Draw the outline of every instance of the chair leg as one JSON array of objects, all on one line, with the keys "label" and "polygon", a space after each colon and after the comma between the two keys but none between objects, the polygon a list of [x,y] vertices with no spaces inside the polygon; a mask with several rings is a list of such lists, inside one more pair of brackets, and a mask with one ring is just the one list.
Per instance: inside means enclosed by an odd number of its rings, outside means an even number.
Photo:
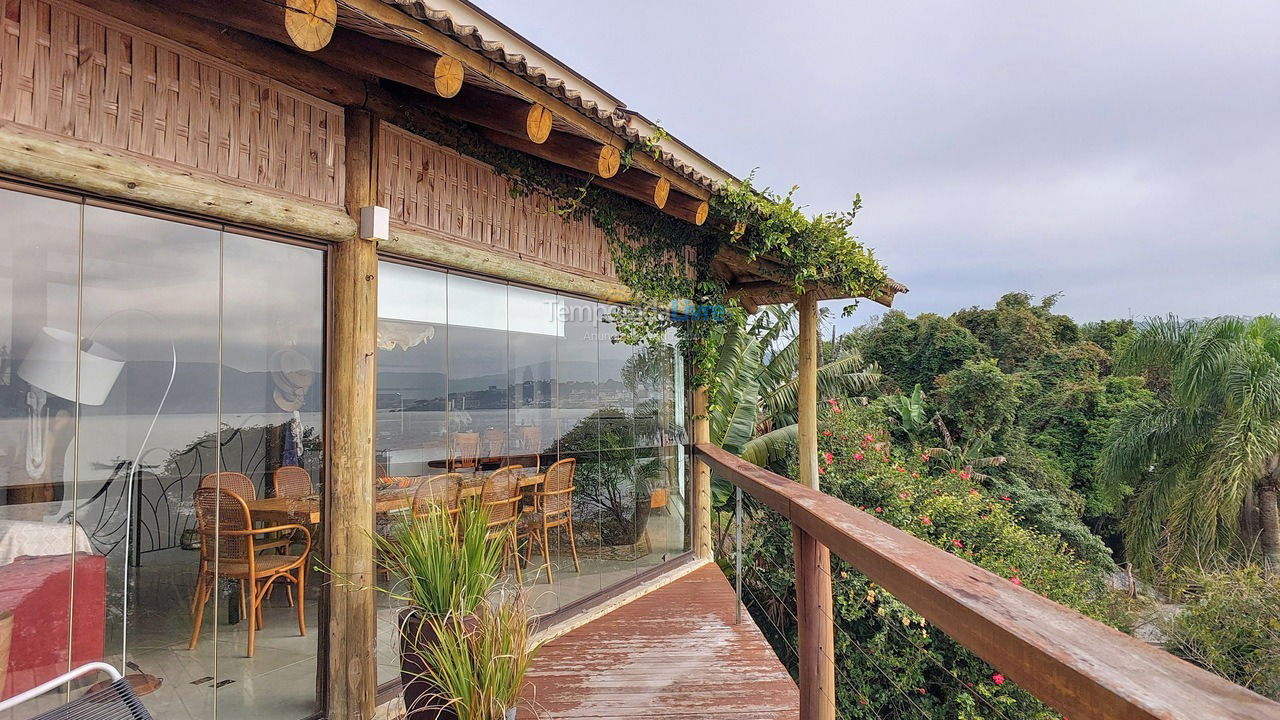
[{"label": "chair leg", "polygon": [[246,580],[241,580],[236,583],[239,587],[239,594],[240,616],[242,618],[248,617],[246,599]]},{"label": "chair leg", "polygon": [[576,549],[576,545],[575,534],[573,526],[572,515],[570,515],[567,524],[567,530],[571,546],[571,551],[574,563],[575,572],[581,573],[580,565],[578,555]]},{"label": "chair leg", "polygon": [[193,620],[193,630],[189,645],[189,649],[194,650],[197,646],[202,623],[205,606],[207,602],[209,591],[204,578],[202,575],[197,584],[197,589],[195,603],[195,616]]},{"label": "chair leg", "polygon": [[549,533],[544,521],[542,529],[540,542],[548,577],[548,583],[552,585],[553,581],[552,561],[550,557],[549,538]]},{"label": "chair leg", "polygon": [[523,583],[522,572],[520,565],[518,549],[515,545],[515,537],[514,533],[508,533],[508,546],[511,557],[511,561],[514,566],[518,584]]},{"label": "chair leg", "polygon": [[297,595],[298,599],[296,606],[300,635],[306,637],[305,614],[305,581],[306,569],[305,563],[297,569]]}]

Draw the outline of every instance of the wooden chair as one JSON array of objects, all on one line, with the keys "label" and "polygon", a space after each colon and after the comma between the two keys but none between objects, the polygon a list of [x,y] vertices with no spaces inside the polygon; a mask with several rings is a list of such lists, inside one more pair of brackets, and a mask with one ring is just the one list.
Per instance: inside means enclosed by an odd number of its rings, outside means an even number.
[{"label": "wooden chair", "polygon": [[505,430],[497,428],[487,428],[483,434],[483,454],[487,457],[495,458],[504,456],[506,450],[507,434]]},{"label": "wooden chair", "polygon": [[386,466],[381,463],[375,463],[375,478],[380,479],[385,478],[389,476]]},{"label": "wooden chair", "polygon": [[480,433],[455,433],[454,438],[454,450],[453,459],[449,469],[453,470],[459,468],[476,467],[480,449]]},{"label": "wooden chair", "polygon": [[526,560],[531,560],[533,543],[537,543],[544,558],[549,584],[552,580],[552,565],[549,552],[549,530],[566,527],[576,572],[581,572],[573,526],[573,492],[575,488],[573,483],[576,467],[576,458],[568,458],[559,461],[550,466],[545,474],[541,489],[534,492],[534,512],[524,514],[522,521],[522,535],[527,536],[526,551]]},{"label": "wooden chair", "polygon": [[[290,587],[289,601],[296,608],[300,634],[306,636],[304,605],[307,564],[311,546],[310,533],[304,525],[289,524],[264,528],[253,528],[250,512],[244,500],[233,492],[204,487],[195,492],[195,501],[198,529],[202,537],[194,625],[189,648],[196,649],[205,607],[220,578],[235,579],[241,582],[242,613],[249,621],[248,656],[253,657],[255,649],[255,632],[263,626],[262,604],[274,581],[282,580],[298,587],[296,603]],[[275,554],[259,555],[255,540],[256,535],[288,531],[299,533],[304,537],[304,547],[300,555]],[[250,600],[246,608],[246,582],[249,590]]]},{"label": "wooden chair", "polygon": [[304,468],[296,466],[283,466],[276,469],[272,475],[273,493],[274,497],[306,497],[315,494],[315,489],[310,475]]},{"label": "wooden chair", "polygon": [[508,558],[514,565],[518,583],[522,581],[522,577],[517,546],[517,524],[520,517],[519,506],[522,496],[516,471],[522,469],[520,465],[511,465],[496,470],[486,479],[481,496],[482,503],[488,512],[488,537],[493,538],[505,535],[504,567]]},{"label": "wooden chair", "polygon": [[526,452],[533,453],[540,453],[542,450],[542,437],[541,428],[535,425],[530,426],[525,426],[520,428],[520,439],[521,449]]},{"label": "wooden chair", "polygon": [[[197,489],[215,488],[229,491],[246,501],[257,499],[257,492],[255,484],[248,476],[238,472],[223,471],[219,473],[209,473],[202,476]],[[290,540],[284,537],[259,541],[255,546],[259,552],[269,550],[280,550],[288,547]]]},{"label": "wooden chair", "polygon": [[417,517],[425,516],[434,508],[444,508],[449,516],[451,521],[455,521],[460,509],[460,494],[464,476],[459,473],[447,473],[425,479],[416,490],[411,505],[413,514]]}]

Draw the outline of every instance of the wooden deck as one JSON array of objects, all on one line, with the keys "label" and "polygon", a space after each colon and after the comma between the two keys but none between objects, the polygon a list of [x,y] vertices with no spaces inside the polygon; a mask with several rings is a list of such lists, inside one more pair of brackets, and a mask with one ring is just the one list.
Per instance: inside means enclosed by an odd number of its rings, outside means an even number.
[{"label": "wooden deck", "polygon": [[531,685],[518,718],[546,720],[564,718],[732,718],[736,720],[795,720],[798,716],[798,688],[746,612],[740,625],[734,625],[735,594],[722,572],[712,563],[545,645],[529,674]]}]

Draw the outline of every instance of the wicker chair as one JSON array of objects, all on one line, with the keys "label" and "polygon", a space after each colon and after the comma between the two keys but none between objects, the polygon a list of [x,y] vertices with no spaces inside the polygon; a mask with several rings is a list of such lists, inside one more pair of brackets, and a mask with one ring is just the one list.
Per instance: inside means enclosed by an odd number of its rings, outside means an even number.
[{"label": "wicker chair", "polygon": [[[253,529],[250,512],[244,500],[234,492],[203,487],[195,492],[195,505],[198,527],[201,537],[200,566],[196,589],[193,630],[189,648],[196,649],[205,607],[220,578],[240,580],[242,613],[249,618],[248,656],[253,658],[255,647],[255,632],[263,626],[262,603],[275,580],[281,580],[297,586],[298,596],[295,603],[290,587],[290,604],[296,607],[300,634],[306,635],[304,608],[305,580],[311,544],[310,533],[303,525],[291,524]],[[300,555],[275,554],[259,555],[254,536],[285,531],[295,532],[303,536],[303,549]],[[246,608],[246,582],[250,593],[250,601]]]},{"label": "wicker chair", "polygon": [[506,452],[507,438],[507,434],[506,430],[499,428],[487,428],[483,434],[483,453],[486,457],[495,458],[502,457]]},{"label": "wicker chair", "polygon": [[522,582],[522,577],[517,546],[517,524],[520,517],[519,506],[522,496],[516,471],[523,468],[518,465],[511,465],[496,470],[485,481],[482,493],[482,502],[488,513],[488,537],[492,538],[505,536],[504,565],[509,558],[515,568],[517,580]]},{"label": "wicker chair", "polygon": [[423,516],[427,514],[434,508],[442,508],[446,510],[451,520],[455,520],[460,510],[460,493],[464,476],[459,473],[448,473],[425,479],[418,487],[414,495],[412,503],[412,510],[415,516]]},{"label": "wicker chair", "polygon": [[315,489],[310,475],[305,469],[297,466],[283,466],[276,469],[272,476],[274,497],[305,497],[315,494]]},{"label": "wicker chair", "polygon": [[533,544],[537,544],[543,556],[549,583],[553,581],[551,560],[549,552],[549,531],[556,528],[566,528],[576,572],[581,572],[573,526],[573,492],[575,488],[573,483],[576,467],[576,458],[567,458],[552,464],[545,474],[541,489],[534,492],[534,511],[523,515],[520,535],[526,537],[526,561],[531,560]]},{"label": "wicker chair", "polygon": [[454,453],[449,470],[460,468],[476,468],[480,450],[480,433],[456,433],[453,438]]}]

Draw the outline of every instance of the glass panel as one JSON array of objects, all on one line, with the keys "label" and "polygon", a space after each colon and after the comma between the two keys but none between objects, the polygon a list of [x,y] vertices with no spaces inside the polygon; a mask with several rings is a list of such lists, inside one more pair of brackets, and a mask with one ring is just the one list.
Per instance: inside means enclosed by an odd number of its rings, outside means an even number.
[{"label": "glass panel", "polygon": [[[324,257],[321,251],[227,233],[224,237],[220,399],[220,461],[224,488],[238,492],[232,472],[250,480],[245,489],[260,498],[287,497],[316,510],[315,516],[283,516],[251,506],[250,521],[260,527],[297,524],[292,530],[253,537],[258,561],[297,566],[285,577],[274,582],[260,603],[261,626],[254,635],[252,659],[247,656],[251,620],[244,619],[218,633],[218,716],[223,717],[301,718],[318,710],[315,693],[317,620],[319,578],[310,572],[312,551],[323,532],[319,519],[319,494],[323,488]],[[266,580],[238,581],[244,591],[264,593]],[[235,508],[222,508],[224,516]]]},{"label": "glass panel", "polygon": [[[377,435],[378,473],[388,477],[378,485],[413,484],[418,477],[446,472],[448,453],[448,367],[447,278],[446,274],[385,262],[379,264]],[[379,610],[377,655],[379,683],[397,679],[399,670],[395,601],[386,593],[378,593]],[[377,526],[385,533],[392,519],[381,516]],[[392,579],[384,577],[378,579],[389,589]]]},{"label": "glass panel", "polygon": [[[98,207],[84,208],[83,337],[112,350],[124,363],[115,381],[95,363],[81,362],[82,404],[79,439],[76,519],[107,559],[107,656],[114,664],[123,656],[163,684],[144,700],[151,712],[178,717],[212,717],[216,649],[229,607],[217,592],[204,607],[199,647],[189,651],[193,620],[191,610],[200,553],[184,549],[183,531],[195,526],[191,500],[202,475],[216,470],[219,294],[219,231]],[[99,404],[89,399],[93,393],[106,396]]]},{"label": "glass panel", "polygon": [[448,299],[449,436],[451,456],[462,470],[495,469],[504,463],[510,442],[509,433],[507,299],[507,286],[455,275],[448,275]]},{"label": "glass panel", "polygon": [[384,262],[379,265],[379,329],[377,412],[377,449],[380,473],[394,477],[420,476],[441,472],[447,453],[447,344],[449,331],[446,321],[446,275],[440,273]]},{"label": "glass panel", "polygon": [[564,329],[560,299],[552,294],[512,287],[508,291],[510,333],[509,338],[509,392],[512,453],[521,464],[529,467],[534,459],[522,456],[537,454],[539,463],[545,466],[555,461],[557,420],[556,381],[557,346]]},{"label": "glass panel", "polygon": [[[11,612],[13,619],[8,671],[0,691],[0,698],[27,690],[66,671],[71,665],[99,659],[104,655],[105,599],[105,561],[86,532],[75,525],[59,522],[75,509],[74,456],[76,401],[76,355],[80,205],[0,189],[0,207],[6,230],[0,237],[0,536],[6,539],[0,550],[0,610]],[[57,696],[26,704],[14,717],[26,718],[48,709],[63,699]],[[80,626],[72,642],[72,611],[73,563],[79,579],[74,612]]]}]

